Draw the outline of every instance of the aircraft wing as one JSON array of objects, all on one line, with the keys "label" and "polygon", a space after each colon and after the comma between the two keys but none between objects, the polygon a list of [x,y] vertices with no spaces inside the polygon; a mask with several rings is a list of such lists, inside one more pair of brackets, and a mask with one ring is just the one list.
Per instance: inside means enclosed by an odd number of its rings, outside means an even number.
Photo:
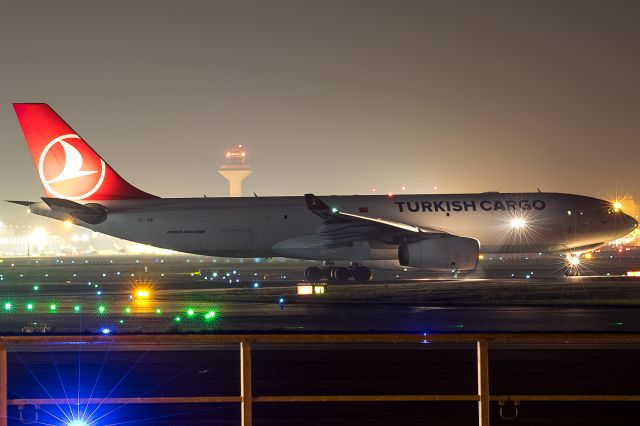
[{"label": "aircraft wing", "polygon": [[360,240],[378,241],[392,244],[401,242],[414,241],[450,234],[442,230],[420,227],[404,223],[388,220],[381,218],[376,218],[344,212],[330,207],[314,194],[305,194],[305,199],[309,210],[325,220],[324,224],[317,230],[318,235],[323,233],[325,237],[334,236],[335,243],[343,243]]}]

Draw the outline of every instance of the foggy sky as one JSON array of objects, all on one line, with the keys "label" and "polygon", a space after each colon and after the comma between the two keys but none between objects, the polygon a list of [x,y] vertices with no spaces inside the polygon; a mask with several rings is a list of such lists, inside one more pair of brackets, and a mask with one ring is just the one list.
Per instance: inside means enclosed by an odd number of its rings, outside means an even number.
[{"label": "foggy sky", "polygon": [[[411,193],[444,193],[494,191],[554,191],[608,197],[618,192],[640,196],[638,154],[640,142],[640,2],[634,1],[256,1],[108,1],[4,1],[0,9],[0,199],[38,200],[43,192],[10,102],[47,102],[125,178],[145,191],[165,197],[227,195],[226,181],[216,173],[225,150],[237,143],[245,144],[254,174],[245,181],[244,194],[274,195],[371,193],[371,189],[398,192],[403,184]],[[25,220],[24,209],[1,203],[0,220]]]}]

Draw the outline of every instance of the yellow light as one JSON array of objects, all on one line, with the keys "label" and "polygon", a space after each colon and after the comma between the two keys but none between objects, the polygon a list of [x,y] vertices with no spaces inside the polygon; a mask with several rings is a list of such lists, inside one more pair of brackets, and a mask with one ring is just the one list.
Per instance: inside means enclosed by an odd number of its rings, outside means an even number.
[{"label": "yellow light", "polygon": [[71,228],[71,227],[73,224],[73,222],[69,219],[63,221],[63,224],[65,228]]},{"label": "yellow light", "polygon": [[613,209],[613,211],[617,213],[618,212],[622,209],[623,206],[621,202],[616,200],[612,203]]},{"label": "yellow light", "polygon": [[484,259],[484,255],[480,254],[478,257],[479,260],[483,260]]},{"label": "yellow light", "polygon": [[577,256],[573,256],[569,258],[569,263],[573,266],[577,266],[580,262],[580,258]]},{"label": "yellow light", "polygon": [[148,299],[150,296],[150,291],[147,289],[136,289],[134,295],[135,299],[141,300]]},{"label": "yellow light", "polygon": [[317,294],[324,294],[325,292],[325,286],[323,285],[318,285],[314,286],[314,293]]},{"label": "yellow light", "polygon": [[584,255],[585,259],[592,259],[592,253],[589,252]]},{"label": "yellow light", "polygon": [[299,285],[297,288],[297,294],[300,295],[308,295],[313,294],[313,286],[311,285]]},{"label": "yellow light", "polygon": [[628,277],[640,277],[640,271],[628,271],[627,274]]}]

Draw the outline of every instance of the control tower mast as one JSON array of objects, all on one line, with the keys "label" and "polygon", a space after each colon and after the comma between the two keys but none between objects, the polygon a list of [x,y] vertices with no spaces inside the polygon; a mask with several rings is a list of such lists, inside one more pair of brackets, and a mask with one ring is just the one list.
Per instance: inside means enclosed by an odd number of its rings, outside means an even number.
[{"label": "control tower mast", "polygon": [[225,153],[225,158],[226,162],[220,166],[219,172],[223,177],[229,181],[229,197],[242,197],[242,181],[252,173],[252,171],[249,165],[245,163],[246,157],[246,152],[242,144],[240,144]]}]

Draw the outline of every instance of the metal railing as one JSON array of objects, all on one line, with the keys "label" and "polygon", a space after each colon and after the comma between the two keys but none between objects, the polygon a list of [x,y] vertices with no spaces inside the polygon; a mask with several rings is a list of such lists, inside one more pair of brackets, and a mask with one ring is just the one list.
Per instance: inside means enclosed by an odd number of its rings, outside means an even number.
[{"label": "metal railing", "polygon": [[[7,425],[7,406],[14,406],[66,404],[70,402],[81,404],[170,404],[241,403],[241,425],[248,426],[252,425],[252,407],[254,403],[344,402],[452,401],[476,401],[478,405],[478,425],[487,426],[490,421],[489,411],[490,401],[499,402],[501,417],[506,418],[501,411],[507,402],[513,402],[516,417],[521,401],[640,401],[640,395],[489,395],[489,345],[512,344],[600,344],[617,345],[640,344],[640,334],[606,334],[584,333],[569,334],[553,333],[528,334],[522,333],[497,334],[279,334],[163,335],[59,336],[55,335],[39,336],[0,336],[0,426]],[[106,350],[131,350],[132,346],[153,344],[157,350],[163,349],[163,345],[180,345],[186,348],[225,344],[239,344],[240,354],[240,395],[222,396],[119,398],[82,398],[71,401],[59,399],[7,399],[7,351],[20,352],[30,349],[34,345],[46,345],[56,344],[56,350],[67,351],[77,351],[77,345],[58,345],[62,343],[72,343],[102,347]],[[432,343],[475,344],[477,354],[477,394],[435,395],[268,395],[254,396],[252,392],[252,344],[280,344],[293,345],[316,344],[416,344],[427,342]]]}]

